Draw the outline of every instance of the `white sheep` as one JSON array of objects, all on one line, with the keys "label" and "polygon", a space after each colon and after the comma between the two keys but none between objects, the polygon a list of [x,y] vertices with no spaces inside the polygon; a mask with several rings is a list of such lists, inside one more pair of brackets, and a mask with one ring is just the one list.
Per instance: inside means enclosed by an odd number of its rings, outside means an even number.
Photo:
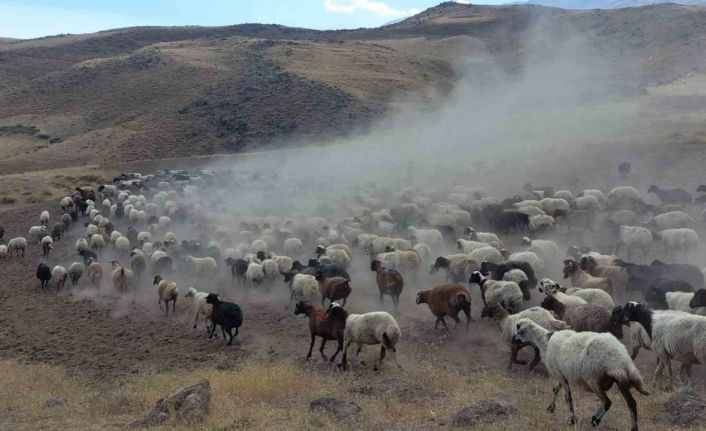
[{"label": "white sheep", "polygon": [[287,238],[283,244],[283,251],[285,255],[297,257],[303,253],[304,248],[303,244],[301,240],[297,238]]},{"label": "white sheep", "polygon": [[478,262],[490,262],[495,264],[499,264],[505,261],[505,257],[496,249],[492,247],[488,246],[476,249],[467,254],[472,259]]},{"label": "white sheep", "polygon": [[521,213],[525,214],[531,217],[532,216],[539,216],[546,215],[546,214],[541,208],[534,206],[524,206],[517,209],[518,212]]},{"label": "white sheep", "polygon": [[54,246],[54,242],[51,236],[47,235],[47,236],[43,237],[41,241],[41,245],[44,257],[47,257]]},{"label": "white sheep", "polygon": [[252,250],[256,252],[259,251],[264,251],[268,250],[268,246],[266,242],[262,239],[257,239],[251,243],[250,248]]},{"label": "white sheep", "polygon": [[211,257],[197,258],[189,255],[184,259],[188,264],[190,268],[195,274],[202,275],[215,275],[218,268],[218,265],[215,259]]},{"label": "white sheep", "polygon": [[545,269],[545,264],[542,258],[539,257],[536,253],[532,251],[527,250],[525,251],[517,252],[509,254],[508,260],[515,261],[520,261],[529,263],[535,271],[543,272]]},{"label": "white sheep", "polygon": [[23,237],[17,237],[10,240],[7,245],[9,255],[12,255],[13,252],[17,256],[19,256],[21,252],[24,258],[27,246],[27,240]]},{"label": "white sheep", "polygon": [[84,251],[89,250],[89,245],[86,239],[82,238],[78,238],[75,244],[75,246],[76,252],[80,254]]},{"label": "white sheep", "polygon": [[[539,208],[537,209],[542,209],[542,205],[539,201],[535,200],[523,200],[523,201],[516,203],[512,205],[516,208],[531,207]],[[544,213],[543,209],[542,212]]]},{"label": "white sheep", "polygon": [[417,271],[421,265],[421,260],[416,251],[404,250],[398,250],[400,251],[395,251],[383,253],[379,253],[376,257],[376,259],[382,262],[384,266],[390,269],[394,269],[401,272],[408,271]]},{"label": "white sheep", "polygon": [[89,243],[91,249],[98,251],[98,250],[102,250],[105,246],[105,238],[100,234],[97,233],[90,236]]},{"label": "white sheep", "polygon": [[673,292],[665,292],[665,299],[669,310],[680,311],[700,315],[706,315],[706,307],[693,308],[690,306],[690,302],[694,296],[694,292],[680,292],[677,291]]},{"label": "white sheep", "polygon": [[125,237],[123,236],[118,237],[115,242],[115,247],[118,252],[125,254],[129,253],[131,249],[131,245],[129,240]]},{"label": "white sheep", "polygon": [[549,216],[553,216],[557,210],[568,211],[570,210],[570,206],[569,202],[565,199],[559,198],[545,198],[539,201],[541,205],[544,212]]},{"label": "white sheep", "polygon": [[55,284],[57,289],[64,287],[65,283],[68,278],[68,272],[63,266],[57,265],[52,270],[52,279]]},{"label": "white sheep", "polygon": [[559,256],[560,252],[559,247],[554,241],[548,240],[542,240],[538,239],[532,240],[527,237],[523,237],[522,242],[523,246],[525,246],[525,250],[533,252],[539,256],[543,260],[553,260]]},{"label": "white sheep", "polygon": [[113,230],[110,235],[110,241],[114,246],[117,239],[123,236],[119,231],[115,230]]},{"label": "white sheep", "polygon": [[654,216],[653,221],[657,230],[661,230],[685,228],[691,227],[694,221],[691,217],[682,211],[672,211]]},{"label": "white sheep", "polygon": [[407,230],[410,237],[415,242],[421,242],[427,244],[431,248],[436,250],[443,247],[443,237],[440,231],[436,229],[419,229],[410,226]]},{"label": "white sheep", "polygon": [[99,233],[99,229],[97,225],[93,224],[88,224],[86,227],[86,237],[89,238],[93,235]]},{"label": "white sheep", "polygon": [[469,254],[473,251],[480,248],[484,248],[490,246],[486,243],[481,241],[474,240],[458,239],[457,241],[458,249],[462,251],[465,254]]},{"label": "white sheep", "polygon": [[386,352],[390,354],[397,365],[401,368],[396,356],[396,347],[401,337],[401,330],[393,316],[386,312],[372,312],[364,314],[349,314],[338,304],[334,302],[329,306],[329,312],[334,318],[345,320],[343,353],[338,367],[346,369],[347,354],[351,344],[357,344],[356,359],[364,344],[369,345],[381,344],[381,353],[373,370],[378,370]]},{"label": "white sheep", "polygon": [[606,197],[606,203],[609,208],[619,208],[626,209],[629,207],[634,207],[635,204],[642,204],[644,201],[637,190],[633,187],[629,186],[619,186],[611,190]]},{"label": "white sheep", "polygon": [[522,282],[528,282],[528,278],[525,272],[520,269],[512,269],[504,273],[502,279],[504,281],[511,281],[517,283],[518,285]]},{"label": "white sheep", "polygon": [[303,300],[313,301],[314,300],[321,297],[319,285],[314,276],[303,274],[295,274],[289,283],[290,295],[290,307],[293,302],[297,302]]},{"label": "white sheep", "polygon": [[630,388],[635,388],[644,395],[649,395],[639,372],[630,357],[624,345],[611,334],[590,332],[577,332],[569,330],[551,332],[528,319],[521,319],[516,326],[517,331],[514,342],[531,343],[538,348],[549,375],[558,381],[553,388],[554,397],[546,410],[554,413],[556,406],[556,398],[561,388],[564,389],[565,397],[570,413],[570,424],[574,425],[576,421],[570,387],[572,385],[588,389],[600,398],[602,405],[593,416],[591,421],[594,427],[600,423],[611,404],[606,392],[616,383],[632,414],[632,430],[637,431],[637,403],[630,392]]},{"label": "white sheep", "polygon": [[8,246],[4,244],[0,244],[0,259],[3,259],[8,257],[9,255],[8,250]]},{"label": "white sheep", "polygon": [[126,292],[128,288],[134,285],[135,277],[134,271],[125,268],[121,265],[119,261],[113,260],[111,263],[113,268],[113,272],[111,278],[114,287],[120,292]]},{"label": "white sheep", "polygon": [[638,249],[642,251],[644,257],[646,257],[649,251],[653,241],[652,233],[646,228],[638,226],[620,226],[618,233],[618,240],[616,245],[615,254],[617,255],[620,249],[623,247],[627,248],[628,258],[629,259],[632,251]]},{"label": "white sheep", "polygon": [[542,229],[550,229],[554,227],[555,223],[555,219],[550,215],[536,215],[534,216],[530,216],[528,228],[531,232],[535,232]]},{"label": "white sheep", "polygon": [[571,295],[561,292],[559,284],[548,278],[540,280],[538,291],[548,296],[553,296],[566,307],[569,308],[587,304],[586,300],[580,297],[573,295]]},{"label": "white sheep", "polygon": [[595,211],[599,210],[601,205],[599,199],[594,196],[590,195],[578,197],[573,201],[573,205],[576,210],[580,210]]},{"label": "white sheep", "polygon": [[39,220],[41,225],[46,226],[49,224],[50,219],[50,215],[49,211],[44,210],[40,215],[40,216]]},{"label": "white sheep", "polygon": [[471,282],[479,285],[481,290],[482,298],[486,305],[492,302],[498,303],[511,313],[515,313],[519,311],[522,305],[523,299],[523,295],[522,291],[517,283],[511,281],[493,280],[487,278],[478,271],[474,271],[470,279]]},{"label": "white sheep", "polygon": [[169,303],[171,301],[173,305],[173,313],[175,313],[175,308],[179,293],[176,282],[171,281],[164,279],[159,275],[156,275],[152,284],[157,286],[158,302],[161,311],[163,301],[165,305],[165,317],[168,317]]},{"label": "white sheep", "polygon": [[206,292],[201,292],[197,291],[194,287],[190,287],[185,295],[185,298],[193,297],[194,321],[193,329],[196,329],[197,327],[199,316],[203,314],[206,324],[206,328],[208,332],[209,329],[209,322],[211,318],[212,308],[211,304],[206,303],[206,297],[210,294]]},{"label": "white sheep", "polygon": [[597,305],[611,311],[615,308],[615,304],[611,296],[604,290],[593,288],[584,288],[572,287],[566,289],[565,294],[581,298],[587,303]]},{"label": "white sheep", "polygon": [[138,244],[142,245],[147,242],[152,242],[152,237],[151,233],[146,231],[141,231],[143,232],[139,232],[137,238]]},{"label": "white sheep", "polygon": [[587,189],[582,191],[579,195],[579,197],[586,196],[592,196],[596,198],[601,206],[605,204],[606,202],[606,197],[604,193],[600,190],[596,189]]},{"label": "white sheep", "polygon": [[342,266],[346,269],[350,267],[352,260],[351,255],[343,249],[326,247],[325,252],[322,256],[328,256],[331,261]]},{"label": "white sheep", "polygon": [[82,263],[78,262],[73,262],[69,267],[68,272],[73,286],[77,285],[78,282],[83,274],[85,267]]},{"label": "white sheep", "polygon": [[573,195],[571,191],[570,190],[562,189],[564,190],[559,190],[555,192],[553,196],[554,198],[558,198],[566,200],[567,202],[571,202],[573,199]]},{"label": "white sheep", "polygon": [[69,213],[73,211],[74,209],[74,203],[71,197],[65,197],[60,200],[60,207],[65,213]]},{"label": "white sheep", "polygon": [[251,260],[248,265],[245,275],[246,285],[249,284],[251,288],[256,287],[264,281],[265,277],[264,271],[261,265]]},{"label": "white sheep", "polygon": [[666,253],[688,253],[697,250],[699,246],[699,236],[694,230],[686,228],[681,228],[679,229],[667,229],[662,231],[658,234],[664,245]]},{"label": "white sheep", "polygon": [[29,237],[34,243],[38,244],[40,243],[42,238],[49,234],[46,227],[44,226],[32,226],[29,230]]},{"label": "white sheep", "polygon": [[422,243],[416,243],[412,248],[412,250],[416,252],[422,263],[427,262],[428,262],[431,257],[431,249],[426,244]]}]

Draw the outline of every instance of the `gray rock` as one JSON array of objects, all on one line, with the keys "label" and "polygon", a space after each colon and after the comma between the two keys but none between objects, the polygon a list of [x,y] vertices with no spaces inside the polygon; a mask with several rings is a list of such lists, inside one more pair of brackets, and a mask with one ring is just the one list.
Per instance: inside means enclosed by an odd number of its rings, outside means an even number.
[{"label": "gray rock", "polygon": [[210,404],[211,396],[211,389],[208,380],[204,379],[196,384],[178,389],[167,397],[156,402],[155,410],[169,413],[178,411],[181,407],[187,397],[192,394],[197,394],[200,398],[207,411]]},{"label": "gray rock", "polygon": [[176,416],[178,420],[190,422],[200,422],[204,420],[208,414],[208,404],[204,398],[199,394],[194,392],[186,396],[178,411]]},{"label": "gray rock", "polygon": [[460,410],[455,416],[452,422],[453,427],[465,427],[474,426],[478,424],[486,424],[502,420],[516,411],[513,406],[506,406],[491,400],[484,400]]},{"label": "gray rock", "polygon": [[311,400],[309,409],[313,412],[324,412],[329,414],[340,420],[351,418],[357,416],[362,410],[358,405],[350,401],[339,400],[339,399],[327,397]]},{"label": "gray rock", "polygon": [[52,398],[51,398],[45,401],[44,406],[50,408],[63,406],[67,405],[67,401],[64,397],[60,396]]},{"label": "gray rock", "polygon": [[131,422],[128,426],[130,428],[143,428],[157,426],[163,423],[169,418],[169,414],[163,412],[152,410],[145,418]]},{"label": "gray rock", "polygon": [[706,401],[690,386],[685,386],[677,393],[671,396],[665,403],[666,420],[671,424],[676,425],[690,425],[698,421],[706,420]]}]

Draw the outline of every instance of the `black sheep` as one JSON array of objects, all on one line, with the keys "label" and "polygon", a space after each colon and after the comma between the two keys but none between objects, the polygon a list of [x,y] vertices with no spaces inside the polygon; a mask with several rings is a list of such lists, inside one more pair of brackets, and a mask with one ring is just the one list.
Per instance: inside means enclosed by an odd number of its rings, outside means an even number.
[{"label": "black sheep", "polygon": [[50,267],[44,263],[39,263],[36,273],[37,278],[41,281],[41,289],[48,287],[49,283],[52,278],[52,275]]},{"label": "black sheep", "polygon": [[78,253],[83,259],[84,263],[86,266],[90,265],[90,264],[89,260],[98,261],[98,257],[96,253],[94,251],[90,250],[82,250]]},{"label": "black sheep", "polygon": [[322,264],[315,259],[309,259],[309,267],[316,269],[315,275],[317,279],[323,278],[338,277],[342,277],[349,281],[352,281],[349,275],[343,266],[335,263],[326,264]]},{"label": "black sheep", "polygon": [[243,259],[234,259],[229,257],[225,261],[227,265],[231,267],[232,281],[234,282],[237,276],[244,284],[245,280],[245,276],[248,266],[248,262]]},{"label": "black sheep", "polygon": [[667,309],[666,296],[666,292],[693,292],[693,288],[690,284],[683,280],[662,277],[658,277],[650,282],[647,290],[645,293],[645,300],[648,301],[650,306],[657,309]]},{"label": "black sheep", "polygon": [[[221,326],[224,340],[227,332],[229,338],[228,345],[232,345],[233,338],[239,334],[239,328],[242,324],[243,320],[243,314],[241,308],[236,304],[228,302],[220,301],[218,295],[214,294],[209,294],[206,299],[206,303],[213,305],[211,319],[213,323],[209,339],[213,337],[217,325]],[[235,335],[232,334],[232,329],[235,329]]]},{"label": "black sheep", "polygon": [[657,194],[663,204],[671,204],[688,205],[692,205],[693,201],[692,196],[688,192],[683,189],[679,188],[671,189],[661,189],[655,185],[651,185],[648,190],[648,193],[653,193]]},{"label": "black sheep", "polygon": [[523,261],[517,261],[511,260],[498,265],[486,261],[481,263],[480,273],[485,274],[490,274],[494,280],[502,280],[505,273],[513,269],[518,269],[524,272],[528,279],[526,288],[523,288],[521,283],[520,286],[523,291],[523,297],[527,300],[529,299],[530,295],[527,289],[535,289],[538,281],[534,271],[530,263]]}]

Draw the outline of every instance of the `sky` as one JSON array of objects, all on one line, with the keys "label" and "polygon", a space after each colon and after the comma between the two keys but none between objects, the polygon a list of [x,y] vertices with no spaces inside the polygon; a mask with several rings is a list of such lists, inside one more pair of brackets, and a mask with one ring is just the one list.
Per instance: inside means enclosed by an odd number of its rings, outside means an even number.
[{"label": "sky", "polygon": [[[333,29],[367,27],[374,27],[409,16],[436,5],[443,0],[20,0],[0,0],[0,37],[29,38],[68,33],[78,34],[123,27],[150,25],[199,25],[214,26],[244,23],[273,23],[291,26],[319,29]],[[495,4],[503,2],[502,0],[484,0],[484,4]]]}]

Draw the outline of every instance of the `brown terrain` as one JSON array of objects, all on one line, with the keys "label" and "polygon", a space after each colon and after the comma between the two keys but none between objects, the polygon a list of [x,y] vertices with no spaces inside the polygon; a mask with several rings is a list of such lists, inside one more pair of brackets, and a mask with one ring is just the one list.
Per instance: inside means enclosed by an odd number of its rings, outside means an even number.
[{"label": "brown terrain", "polygon": [[[77,185],[105,183],[122,170],[148,172],[157,168],[202,167],[216,160],[242,159],[244,153],[301,146],[366,130],[386,114],[421,106],[449,93],[465,74],[481,73],[479,64],[460,72],[456,60],[461,56],[490,57],[507,74],[519,74],[537,53],[525,48],[528,37],[553,40],[578,34],[599,53],[598,62],[638,64],[638,75],[617,68],[596,79],[630,82],[616,97],[639,101],[642,116],[652,127],[643,146],[624,150],[644,155],[644,166],[682,164],[684,172],[660,172],[651,177],[666,181],[683,180],[704,165],[706,134],[706,8],[669,4],[622,10],[571,11],[527,5],[495,7],[445,3],[402,22],[377,29],[318,31],[269,25],[240,25],[225,27],[145,27],[27,40],[0,39],[0,220],[8,238],[24,234],[43,209],[51,208]],[[543,372],[505,371],[508,352],[494,323],[480,317],[480,293],[474,290],[471,332],[447,336],[433,329],[433,319],[427,309],[414,304],[414,293],[432,283],[425,275],[410,284],[402,298],[400,371],[388,363],[379,374],[370,370],[378,349],[368,347],[362,355],[369,365],[341,374],[314,354],[310,364],[304,361],[308,340],[306,321],[286,307],[286,286],[276,286],[268,296],[239,301],[245,310],[246,321],[235,347],[224,347],[222,339],[208,340],[202,326],[192,331],[191,302],[180,299],[175,316],[165,320],[156,306],[150,285],[143,293],[149,304],[82,288],[40,292],[34,275],[41,251],[31,246],[25,261],[13,258],[0,262],[0,430],[84,430],[123,429],[176,387],[208,377],[215,392],[208,421],[187,429],[171,421],[157,429],[235,430],[240,429],[448,429],[456,411],[479,400],[496,399],[518,410],[508,420],[478,425],[479,430],[569,429],[562,400],[555,417],[544,412],[551,390]],[[325,395],[352,400],[364,411],[354,424],[308,413],[309,400]],[[672,393],[655,390],[651,396],[638,398],[643,430],[703,429],[668,425],[663,404]],[[362,254],[356,256],[356,293],[350,307],[367,307],[376,290]],[[615,390],[613,407],[600,429],[627,430],[630,416]],[[575,429],[586,429],[598,403],[593,394],[574,393],[580,422]],[[76,232],[60,243],[51,259],[73,261]],[[654,355],[643,352],[637,362],[645,380],[652,377]],[[230,293],[228,275],[207,282],[211,289]],[[58,395],[66,398],[67,406],[47,409],[43,402]],[[571,186],[594,186],[579,173]]]}]

